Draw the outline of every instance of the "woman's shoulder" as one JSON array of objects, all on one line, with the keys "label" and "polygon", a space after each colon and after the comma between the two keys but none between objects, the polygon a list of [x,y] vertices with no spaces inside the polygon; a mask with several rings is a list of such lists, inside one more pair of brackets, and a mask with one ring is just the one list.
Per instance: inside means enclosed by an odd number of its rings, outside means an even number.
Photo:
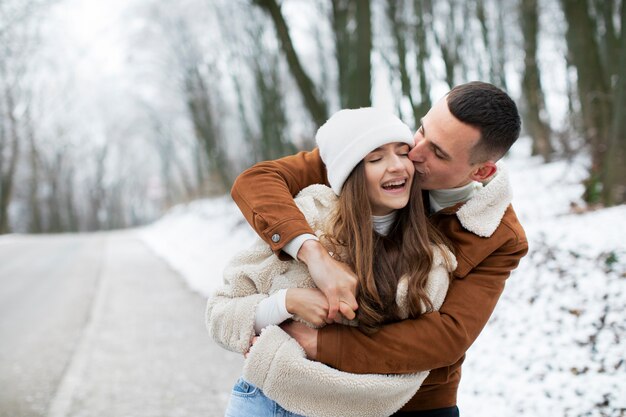
[{"label": "woman's shoulder", "polygon": [[450,272],[454,271],[457,266],[457,261],[455,256],[452,252],[446,245],[440,244],[430,244],[433,253],[433,257],[432,268],[436,267],[443,266]]},{"label": "woman's shoulder", "polygon": [[317,200],[323,203],[332,203],[336,202],[338,198],[331,188],[326,185],[322,184],[314,184],[305,188],[298,193],[295,198],[296,202],[303,199],[312,199]]},{"label": "woman's shoulder", "polygon": [[314,184],[303,189],[295,198],[296,204],[310,225],[316,233],[318,229],[324,229],[331,213],[333,212],[337,204],[338,198],[329,186],[318,184]]}]

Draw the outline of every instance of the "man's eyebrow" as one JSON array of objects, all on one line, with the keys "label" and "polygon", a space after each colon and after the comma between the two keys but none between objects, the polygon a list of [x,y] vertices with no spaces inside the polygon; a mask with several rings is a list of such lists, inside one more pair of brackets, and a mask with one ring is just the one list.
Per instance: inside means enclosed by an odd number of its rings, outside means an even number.
[{"label": "man's eyebrow", "polygon": [[[429,138],[429,141],[432,146],[446,159],[451,159],[450,155],[435,142],[434,142],[432,138]],[[422,134],[425,138],[426,136],[426,131],[424,125],[423,118],[420,119]]]}]

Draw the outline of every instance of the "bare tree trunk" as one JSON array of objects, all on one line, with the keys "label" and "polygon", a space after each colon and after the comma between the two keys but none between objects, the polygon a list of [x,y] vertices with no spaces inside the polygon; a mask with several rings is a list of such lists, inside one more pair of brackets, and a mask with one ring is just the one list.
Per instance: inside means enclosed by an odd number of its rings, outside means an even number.
[{"label": "bare tree trunk", "polygon": [[[398,67],[393,69],[399,73],[401,86],[402,95],[407,97],[411,106],[415,123],[417,126],[420,115],[416,111],[415,100],[412,93],[412,87],[406,61],[408,51],[406,46],[407,24],[403,17],[405,14],[404,2],[394,1],[386,2],[386,14],[390,29],[396,48],[396,55],[398,59]],[[397,8],[400,4],[401,8]]]},{"label": "bare tree trunk", "polygon": [[602,177],[604,178],[603,191],[603,203],[608,206],[622,204],[626,203],[626,8],[622,2],[621,23],[621,34],[619,44],[619,48],[615,50],[616,54],[619,58],[619,62],[617,68],[617,83],[614,90],[614,103],[611,133],[608,150],[603,167]]},{"label": "bare tree trunk", "polygon": [[568,26],[566,36],[569,52],[578,75],[577,83],[581,106],[584,134],[588,139],[591,152],[592,162],[588,179],[586,183],[585,199],[589,202],[599,202],[601,198],[603,183],[601,167],[606,157],[611,110],[611,95],[608,90],[609,81],[605,77],[606,72],[601,65],[599,46],[594,31],[594,24],[589,13],[588,0],[561,0],[562,5]]},{"label": "bare tree trunk", "polygon": [[333,12],[333,30],[335,38],[335,53],[338,71],[338,82],[340,105],[341,108],[347,108],[349,100],[351,83],[350,79],[351,75],[351,65],[350,60],[352,56],[351,49],[350,35],[348,31],[348,25],[350,13],[349,7],[352,4],[350,0],[338,0],[332,2]]},{"label": "bare tree trunk", "polygon": [[520,4],[521,25],[524,38],[524,49],[525,53],[524,64],[524,73],[522,83],[523,96],[525,101],[524,117],[526,130],[533,140],[532,155],[541,155],[545,161],[549,161],[553,152],[553,147],[551,141],[551,130],[547,122],[542,119],[541,114],[545,112],[545,102],[540,79],[540,72],[537,62],[537,40],[539,20],[537,0],[522,0]]},{"label": "bare tree trunk", "polygon": [[463,38],[462,31],[457,31],[455,20],[455,16],[457,12],[458,6],[457,2],[453,1],[449,3],[449,13],[447,13],[446,30],[445,34],[442,36],[435,31],[435,35],[436,41],[440,48],[445,67],[445,79],[450,89],[455,86],[457,77],[456,73],[458,68],[461,64],[460,52],[459,51]]},{"label": "bare tree trunk", "polygon": [[425,21],[432,18],[432,8],[430,4],[430,0],[415,0],[414,4],[416,19],[416,34],[417,60],[417,69],[419,78],[420,98],[420,102],[416,107],[414,111],[416,115],[416,125],[421,117],[425,115],[431,107],[430,92],[430,86],[426,77],[426,71],[425,64],[428,58],[427,35],[427,28]]},{"label": "bare tree trunk", "polygon": [[[295,153],[296,149],[285,136],[287,125],[283,95],[280,86],[280,82],[278,70],[278,61],[277,57],[267,57],[265,65],[261,65],[262,56],[257,58],[254,70],[256,83],[260,101],[258,112],[260,131],[260,136],[259,140],[261,160],[268,160],[276,159],[289,154]],[[264,72],[263,67],[268,68],[268,70]]]},{"label": "bare tree trunk", "polygon": [[492,46],[490,38],[488,25],[486,12],[484,2],[484,0],[475,0],[476,10],[476,16],[481,27],[482,42],[487,53],[489,58],[489,82],[495,84],[495,75],[494,71],[495,69],[494,60],[495,62],[494,56],[495,52]]},{"label": "bare tree trunk", "polygon": [[41,233],[43,230],[43,226],[39,195],[40,169],[40,157],[37,147],[32,119],[30,116],[30,109],[27,109],[26,116],[26,128],[30,147],[29,151],[30,173],[29,205],[30,217],[29,231],[33,233]]},{"label": "bare tree trunk", "polygon": [[301,94],[304,100],[305,105],[315,123],[319,128],[327,119],[328,113],[326,105],[323,100],[319,97],[313,82],[305,71],[294,48],[293,43],[290,36],[288,27],[281,10],[276,0],[254,0],[254,3],[258,5],[268,13],[273,21],[276,32],[291,72],[295,79]]},{"label": "bare tree trunk", "polygon": [[104,182],[106,171],[106,163],[109,150],[109,145],[105,143],[101,149],[97,151],[95,163],[96,169],[92,182],[89,186],[89,202],[87,226],[87,230],[100,230],[103,225],[102,217],[104,213],[105,207],[106,189]]},{"label": "bare tree trunk", "polygon": [[495,65],[496,65],[495,75],[496,85],[501,87],[506,92],[508,89],[505,70],[506,58],[506,31],[504,26],[505,18],[504,6],[498,7],[497,32],[497,44],[495,49],[496,59]]},{"label": "bare tree trunk", "polygon": [[372,40],[371,15],[370,0],[356,0],[356,38],[354,43],[357,56],[356,60],[353,94],[348,106],[352,108],[367,107],[371,106],[371,91],[372,87],[371,76],[371,62]]},{"label": "bare tree trunk", "polygon": [[[603,28],[603,33],[602,40],[599,45],[603,66],[606,70],[605,78],[609,79],[618,72],[619,63],[620,56],[617,52],[620,47],[620,41],[614,23],[614,17],[620,15],[615,13],[618,6],[616,0],[593,0],[596,11],[596,19],[600,21]],[[623,13],[623,5],[622,7],[622,15]]]},{"label": "bare tree trunk", "polygon": [[48,211],[47,232],[56,233],[61,233],[64,229],[63,219],[62,176],[62,169],[64,161],[64,158],[61,152],[57,152],[54,159],[48,168],[46,178],[48,178],[50,191],[48,197]]},{"label": "bare tree trunk", "polygon": [[67,214],[67,222],[65,228],[66,231],[75,232],[79,231],[80,227],[79,216],[77,210],[74,194],[74,167],[69,167],[65,170],[65,174],[63,177],[63,184],[65,200],[63,206],[64,210]]},{"label": "bare tree trunk", "polygon": [[354,108],[371,106],[371,60],[372,38],[370,0],[339,0],[333,2],[333,26],[335,38],[336,56],[339,75],[339,88],[340,104],[342,108]]},{"label": "bare tree trunk", "polygon": [[[6,119],[8,123],[8,128],[7,137],[2,139],[2,144],[8,144],[8,166],[4,167],[4,162],[0,165],[3,169],[0,173],[0,234],[2,234],[10,232],[10,228],[8,208],[11,201],[15,180],[15,176],[19,151],[19,144],[20,140],[18,130],[18,122],[15,117],[15,106],[13,92],[8,86],[5,86]],[[0,152],[0,160],[2,157],[2,152]]]},{"label": "bare tree trunk", "polygon": [[203,78],[198,69],[194,67],[187,70],[185,81],[185,92],[187,96],[187,106],[189,110],[194,127],[196,136],[200,142],[205,153],[209,164],[209,169],[213,171],[220,183],[222,191],[229,189],[232,184],[233,177],[228,160],[225,147],[221,140],[221,135],[219,131],[214,117],[211,99],[211,94]]}]

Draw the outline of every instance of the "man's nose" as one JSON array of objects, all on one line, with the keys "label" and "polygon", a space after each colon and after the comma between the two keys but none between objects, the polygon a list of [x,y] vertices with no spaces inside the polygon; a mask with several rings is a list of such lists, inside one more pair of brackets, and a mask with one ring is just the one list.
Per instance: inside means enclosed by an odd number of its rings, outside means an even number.
[{"label": "man's nose", "polygon": [[420,140],[416,137],[415,145],[410,151],[408,155],[410,159],[414,162],[424,162],[425,160],[425,140]]}]

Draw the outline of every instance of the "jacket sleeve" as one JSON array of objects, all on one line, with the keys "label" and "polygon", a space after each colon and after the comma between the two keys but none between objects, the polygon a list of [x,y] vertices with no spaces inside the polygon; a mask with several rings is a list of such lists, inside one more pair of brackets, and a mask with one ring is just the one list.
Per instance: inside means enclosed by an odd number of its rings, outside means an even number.
[{"label": "jacket sleeve", "polygon": [[[445,300],[439,311],[425,314],[417,318],[387,325],[375,334],[368,336],[353,328],[335,325],[326,326],[318,332],[317,360],[339,370],[357,373],[408,373],[450,366],[458,361],[478,336],[489,319],[502,292],[507,278],[529,249],[525,239],[520,241],[492,242],[497,248],[477,266],[468,265],[462,253],[456,252],[459,264]],[[466,275],[457,275],[464,270],[468,271]]]},{"label": "jacket sleeve", "polygon": [[251,248],[240,253],[231,260],[224,270],[224,285],[215,292],[208,300],[205,317],[207,329],[211,337],[220,345],[229,350],[242,353],[248,350],[252,338],[255,334],[254,327],[256,308],[259,302],[268,296],[271,278],[281,274],[285,272],[289,263],[279,261],[272,253],[265,243],[259,240],[257,244]]},{"label": "jacket sleeve", "polygon": [[282,260],[291,259],[287,254],[281,251],[282,247],[292,239],[302,234],[313,233],[303,215],[295,205],[293,198],[299,191],[312,184],[327,184],[326,169],[319,155],[318,148],[310,152],[303,152],[277,160],[258,163],[238,176],[232,188],[231,195],[246,219],[256,232]]},{"label": "jacket sleeve", "polygon": [[297,414],[322,417],[326,416],[361,417],[391,415],[411,399],[429,373],[423,372],[401,375],[361,375],[342,372],[317,362],[306,359],[305,353],[299,344],[278,326],[269,326],[263,330],[262,334],[252,347],[244,365],[243,378],[257,386],[270,398],[286,409]]}]

